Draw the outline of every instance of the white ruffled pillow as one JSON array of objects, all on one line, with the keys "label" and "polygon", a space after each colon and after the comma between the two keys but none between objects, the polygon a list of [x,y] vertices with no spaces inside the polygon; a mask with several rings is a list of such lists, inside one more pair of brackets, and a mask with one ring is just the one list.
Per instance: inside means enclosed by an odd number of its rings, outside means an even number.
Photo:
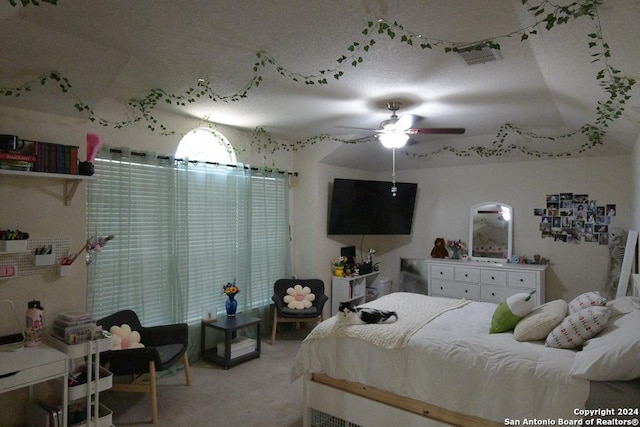
[{"label": "white ruffled pillow", "polygon": [[144,344],[140,343],[141,337],[139,331],[133,331],[128,324],[123,324],[120,326],[115,325],[110,328],[110,332],[112,333],[112,340],[113,350],[120,350],[136,348],[143,348]]},{"label": "white ruffled pillow", "polygon": [[567,304],[564,300],[558,299],[544,304],[533,309],[533,311],[516,324],[514,331],[514,338],[518,341],[529,341],[544,340],[548,335],[567,315]]},{"label": "white ruffled pillow", "polygon": [[607,330],[597,337],[591,339],[586,343],[581,351],[577,352],[570,374],[593,381],[624,381],[640,378],[640,309],[618,317],[608,324]]},{"label": "white ruffled pillow", "polygon": [[568,316],[557,326],[550,332],[545,341],[545,345],[551,347],[571,349],[580,347],[585,341],[597,334],[605,328],[609,317],[609,308],[598,306],[590,306]]},{"label": "white ruffled pillow", "polygon": [[312,304],[315,299],[315,295],[313,294],[311,290],[308,286],[303,287],[298,284],[293,287],[288,288],[286,291],[287,295],[284,296],[284,302],[288,307],[290,309],[300,309],[298,310],[306,309],[312,307]]}]

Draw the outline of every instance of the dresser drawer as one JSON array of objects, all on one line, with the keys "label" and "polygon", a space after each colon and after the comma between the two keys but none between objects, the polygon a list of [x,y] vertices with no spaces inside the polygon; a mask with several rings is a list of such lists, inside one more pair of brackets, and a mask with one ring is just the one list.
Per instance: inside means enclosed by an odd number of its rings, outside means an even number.
[{"label": "dresser drawer", "polygon": [[482,270],[481,275],[481,284],[497,285],[506,286],[507,284],[507,271],[489,270]]},{"label": "dresser drawer", "polygon": [[494,303],[498,304],[506,300],[510,296],[522,292],[522,289],[511,288],[499,286],[481,285],[480,300]]},{"label": "dresser drawer", "polygon": [[454,276],[454,268],[450,266],[442,265],[432,265],[430,269],[430,277],[433,279],[449,280],[453,280]]},{"label": "dresser drawer", "polygon": [[454,275],[456,281],[474,283],[478,283],[480,279],[480,274],[481,270],[476,268],[456,267],[455,270],[455,277]]},{"label": "dresser drawer", "polygon": [[478,300],[480,295],[480,286],[478,285],[462,283],[441,281],[439,280],[433,280],[431,287],[432,295],[453,298],[463,298],[473,300]]},{"label": "dresser drawer", "polygon": [[536,274],[529,272],[508,272],[508,286],[511,287],[534,289],[536,288],[537,281]]}]

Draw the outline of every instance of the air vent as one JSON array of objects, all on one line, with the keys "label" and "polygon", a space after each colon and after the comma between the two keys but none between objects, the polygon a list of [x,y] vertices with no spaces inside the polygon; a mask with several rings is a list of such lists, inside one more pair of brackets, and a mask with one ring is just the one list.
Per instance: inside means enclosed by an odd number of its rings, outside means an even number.
[{"label": "air vent", "polygon": [[479,50],[473,49],[466,49],[462,48],[457,52],[460,56],[468,65],[472,65],[484,63],[493,61],[498,60],[502,58],[500,51],[490,48],[486,46]]}]

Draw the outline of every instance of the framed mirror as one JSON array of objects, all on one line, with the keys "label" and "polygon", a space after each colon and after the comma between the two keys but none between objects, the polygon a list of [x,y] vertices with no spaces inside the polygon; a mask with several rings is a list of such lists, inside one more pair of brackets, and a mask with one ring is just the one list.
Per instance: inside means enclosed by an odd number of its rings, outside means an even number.
[{"label": "framed mirror", "polygon": [[513,210],[511,206],[500,202],[485,202],[471,207],[470,212],[470,222],[469,255],[472,260],[494,262],[506,262],[511,259],[513,247],[512,239],[513,229]]}]

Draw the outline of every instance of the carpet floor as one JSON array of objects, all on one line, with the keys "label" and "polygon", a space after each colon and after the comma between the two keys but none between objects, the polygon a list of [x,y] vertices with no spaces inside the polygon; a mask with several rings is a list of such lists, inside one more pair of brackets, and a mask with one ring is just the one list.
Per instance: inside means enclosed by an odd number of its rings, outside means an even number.
[{"label": "carpet floor", "polygon": [[[222,427],[302,427],[302,380],[290,381],[290,368],[301,343],[309,330],[303,329],[297,330],[285,330],[278,333],[275,345],[270,345],[268,339],[262,341],[260,357],[228,369],[200,360],[191,365],[192,386],[186,387],[184,373],[181,369],[171,375],[165,375],[158,380],[158,396],[159,426]],[[105,391],[100,394],[101,402],[113,411],[113,423],[117,426],[151,425],[151,412],[150,395],[146,393],[136,393]]]}]

